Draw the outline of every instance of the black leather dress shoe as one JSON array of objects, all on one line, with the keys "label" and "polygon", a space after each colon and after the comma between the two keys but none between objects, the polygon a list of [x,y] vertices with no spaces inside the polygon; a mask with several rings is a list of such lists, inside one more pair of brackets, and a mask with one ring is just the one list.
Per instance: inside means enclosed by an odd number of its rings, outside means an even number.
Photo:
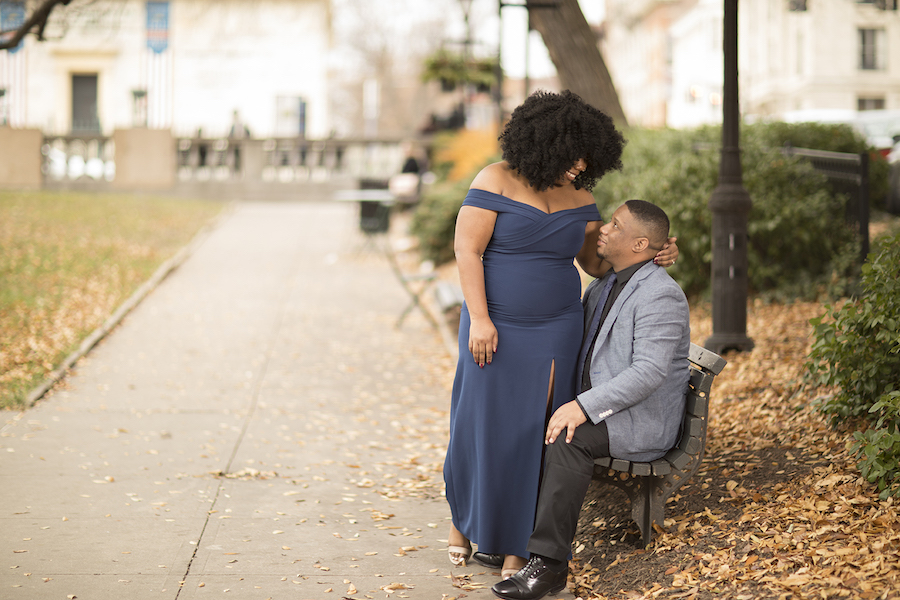
[{"label": "black leather dress shoe", "polygon": [[538,600],[548,594],[557,593],[567,586],[568,564],[561,573],[552,572],[540,556],[533,556],[525,566],[513,576],[496,584],[491,588],[495,595],[505,600]]},{"label": "black leather dress shoe", "polygon": [[504,560],[504,554],[492,554],[479,552],[475,552],[472,558],[475,562],[485,567],[498,569],[502,568]]}]

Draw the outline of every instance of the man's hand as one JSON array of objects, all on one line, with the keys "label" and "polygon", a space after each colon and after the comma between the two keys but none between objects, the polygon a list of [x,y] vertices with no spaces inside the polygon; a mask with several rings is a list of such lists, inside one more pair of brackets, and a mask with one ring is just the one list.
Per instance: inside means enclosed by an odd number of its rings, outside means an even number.
[{"label": "man's hand", "polygon": [[567,429],[566,439],[566,443],[570,443],[574,435],[575,430],[578,426],[587,421],[586,416],[577,402],[573,400],[563,405],[552,414],[548,425],[545,440],[545,444],[550,444],[554,442],[563,429]]}]

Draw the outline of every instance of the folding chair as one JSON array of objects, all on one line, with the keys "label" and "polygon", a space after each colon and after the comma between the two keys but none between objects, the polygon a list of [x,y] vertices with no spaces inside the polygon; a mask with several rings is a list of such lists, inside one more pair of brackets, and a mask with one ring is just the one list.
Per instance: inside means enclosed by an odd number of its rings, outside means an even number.
[{"label": "folding chair", "polygon": [[421,302],[421,296],[433,285],[437,278],[437,272],[431,269],[418,273],[404,273],[400,266],[390,241],[386,240],[384,247],[384,253],[388,260],[392,270],[399,282],[410,297],[410,302],[401,313],[394,328],[400,328],[404,320],[413,309],[417,308],[435,329],[440,329],[437,320]]}]

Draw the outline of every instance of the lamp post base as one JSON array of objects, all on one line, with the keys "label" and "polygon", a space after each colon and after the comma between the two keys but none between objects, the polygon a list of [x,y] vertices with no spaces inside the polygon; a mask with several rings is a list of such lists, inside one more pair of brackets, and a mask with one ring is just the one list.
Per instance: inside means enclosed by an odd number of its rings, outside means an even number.
[{"label": "lamp post base", "polygon": [[735,350],[743,352],[749,351],[753,349],[755,344],[752,339],[743,333],[713,333],[704,343],[704,347],[713,352],[720,355],[729,350]]}]

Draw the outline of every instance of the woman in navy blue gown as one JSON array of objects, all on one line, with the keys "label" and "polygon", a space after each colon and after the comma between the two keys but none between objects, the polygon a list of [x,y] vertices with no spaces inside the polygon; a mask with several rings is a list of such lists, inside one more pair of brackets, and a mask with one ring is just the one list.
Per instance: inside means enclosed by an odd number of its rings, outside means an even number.
[{"label": "woman in navy blue gown", "polygon": [[[567,91],[560,94],[536,92],[514,111],[500,138],[504,161],[485,167],[474,179],[458,216],[454,246],[465,299],[459,329],[460,355],[451,398],[450,439],[443,471],[453,520],[449,540],[449,557],[454,564],[463,566],[472,553],[471,541],[478,545],[475,561],[501,570],[504,577],[516,572],[527,560],[526,544],[533,526],[543,450],[543,437],[547,416],[575,396],[575,371],[583,330],[580,278],[573,259],[590,275],[600,278],[609,267],[596,256],[596,240],[602,220],[590,191],[598,179],[611,170],[620,169],[624,140],[608,116]],[[673,264],[678,252],[673,240],[656,258],[664,267]]]}]

